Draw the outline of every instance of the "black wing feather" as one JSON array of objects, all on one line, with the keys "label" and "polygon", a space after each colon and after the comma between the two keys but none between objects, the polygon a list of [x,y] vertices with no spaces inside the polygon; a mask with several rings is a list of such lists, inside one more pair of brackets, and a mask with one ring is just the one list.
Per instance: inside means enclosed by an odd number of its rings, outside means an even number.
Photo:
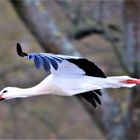
[{"label": "black wing feather", "polygon": [[106,77],[102,70],[99,68],[92,62],[88,60],[83,58],[77,59],[73,59],[72,57],[71,59],[67,59],[68,62],[69,60],[69,62],[74,64],[78,66],[80,68],[85,71],[85,75],[89,76],[100,77],[106,78]]},{"label": "black wing feather", "polygon": [[[88,101],[89,103],[92,104],[95,108],[97,107],[97,104],[101,105],[101,101],[100,98],[98,97],[98,95],[101,96],[101,94],[99,95],[99,93],[101,93],[100,90],[89,91],[89,92],[82,93],[77,95],[77,96],[79,96],[85,99],[86,101]],[[98,95],[97,94],[98,94]]]},{"label": "black wing feather", "polygon": [[102,94],[100,90],[95,90],[93,91],[97,93],[95,94],[99,94],[97,95],[102,96]]},{"label": "black wing feather", "polygon": [[81,94],[79,94],[75,96],[79,96],[83,98],[95,107],[97,106],[95,102],[94,97],[93,99],[90,95],[92,94],[92,91],[88,91],[90,92],[86,92]]},{"label": "black wing feather", "polygon": [[92,95],[94,99],[95,99],[98,104],[101,104],[100,98],[98,96],[95,91],[93,91],[93,95]]},{"label": "black wing feather", "polygon": [[17,54],[22,57],[28,56],[28,54],[26,54],[26,53],[22,51],[21,45],[18,43],[17,44]]}]

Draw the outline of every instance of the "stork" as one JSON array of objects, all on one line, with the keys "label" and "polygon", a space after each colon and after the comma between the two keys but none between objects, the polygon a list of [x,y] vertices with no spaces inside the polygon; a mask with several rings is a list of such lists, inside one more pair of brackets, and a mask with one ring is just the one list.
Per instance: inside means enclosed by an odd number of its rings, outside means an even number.
[{"label": "stork", "polygon": [[107,77],[100,68],[99,68],[92,62],[85,58],[77,56],[58,55],[50,53],[32,53],[28,54],[22,51],[21,44],[17,43],[17,51],[18,55],[29,60],[33,60],[36,68],[38,69],[42,67],[44,68],[47,73],[50,72],[50,74],[42,81],[37,85],[33,87],[28,88],[8,87],[4,88],[0,93],[0,100],[5,100],[15,98],[21,98],[39,95],[46,94],[53,94],[57,95],[66,96],[78,95],[82,97],[90,103],[95,107],[96,107],[98,103],[100,106],[101,102],[100,98],[101,94],[102,96],[101,89],[108,88],[115,88],[126,87],[130,88],[138,84],[140,84],[140,79],[132,78],[128,76],[113,76]]}]

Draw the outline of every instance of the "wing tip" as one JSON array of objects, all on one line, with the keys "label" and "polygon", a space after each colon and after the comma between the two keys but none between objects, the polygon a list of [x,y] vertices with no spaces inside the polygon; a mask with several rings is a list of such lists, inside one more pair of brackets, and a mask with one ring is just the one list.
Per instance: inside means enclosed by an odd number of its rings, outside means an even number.
[{"label": "wing tip", "polygon": [[24,52],[23,51],[21,46],[19,42],[18,42],[16,46],[17,46],[17,53],[20,57],[24,57],[29,55],[28,54]]}]

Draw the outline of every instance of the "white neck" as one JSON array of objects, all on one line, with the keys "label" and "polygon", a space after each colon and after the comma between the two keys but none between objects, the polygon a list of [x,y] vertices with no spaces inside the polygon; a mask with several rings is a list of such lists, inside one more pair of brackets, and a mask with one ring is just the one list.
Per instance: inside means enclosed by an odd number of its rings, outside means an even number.
[{"label": "white neck", "polygon": [[49,94],[53,92],[53,89],[49,81],[49,78],[48,77],[46,78],[41,82],[37,85],[33,87],[29,88],[24,88],[26,89],[20,88],[17,89],[19,93],[17,93],[17,97],[26,97],[40,95],[45,94]]}]

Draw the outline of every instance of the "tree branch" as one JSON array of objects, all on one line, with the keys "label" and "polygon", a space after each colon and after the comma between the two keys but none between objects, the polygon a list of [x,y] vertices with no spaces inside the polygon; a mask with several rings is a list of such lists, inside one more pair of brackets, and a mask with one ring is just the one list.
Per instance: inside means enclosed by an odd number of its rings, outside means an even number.
[{"label": "tree branch", "polygon": [[68,36],[71,38],[76,39],[83,39],[83,38],[88,36],[90,35],[94,35],[94,34],[98,35],[102,37],[109,42],[111,43],[109,44],[111,44],[118,59],[121,66],[125,72],[126,73],[131,76],[133,76],[133,73],[129,70],[127,66],[123,60],[122,56],[118,48],[118,47],[120,47],[115,44],[119,41],[119,38],[113,37],[111,32],[110,34],[110,30],[114,32],[120,33],[121,32],[119,28],[114,25],[110,25],[106,26],[102,24],[101,23],[100,27],[97,25],[96,25],[89,27],[89,25],[86,26],[85,24],[84,28],[79,28],[74,30],[76,31],[72,33]]},{"label": "tree branch", "polygon": [[[11,0],[11,2],[19,16],[23,22],[28,28],[31,33],[32,33],[39,43],[43,49],[47,52],[55,53],[59,53],[75,55],[79,55],[79,54],[76,50],[59,31],[57,27],[54,23],[52,19],[50,17],[47,10],[45,9],[39,0],[38,1],[37,5],[35,0],[26,0],[22,1],[16,0]],[[25,10],[26,8],[26,12]]]}]

